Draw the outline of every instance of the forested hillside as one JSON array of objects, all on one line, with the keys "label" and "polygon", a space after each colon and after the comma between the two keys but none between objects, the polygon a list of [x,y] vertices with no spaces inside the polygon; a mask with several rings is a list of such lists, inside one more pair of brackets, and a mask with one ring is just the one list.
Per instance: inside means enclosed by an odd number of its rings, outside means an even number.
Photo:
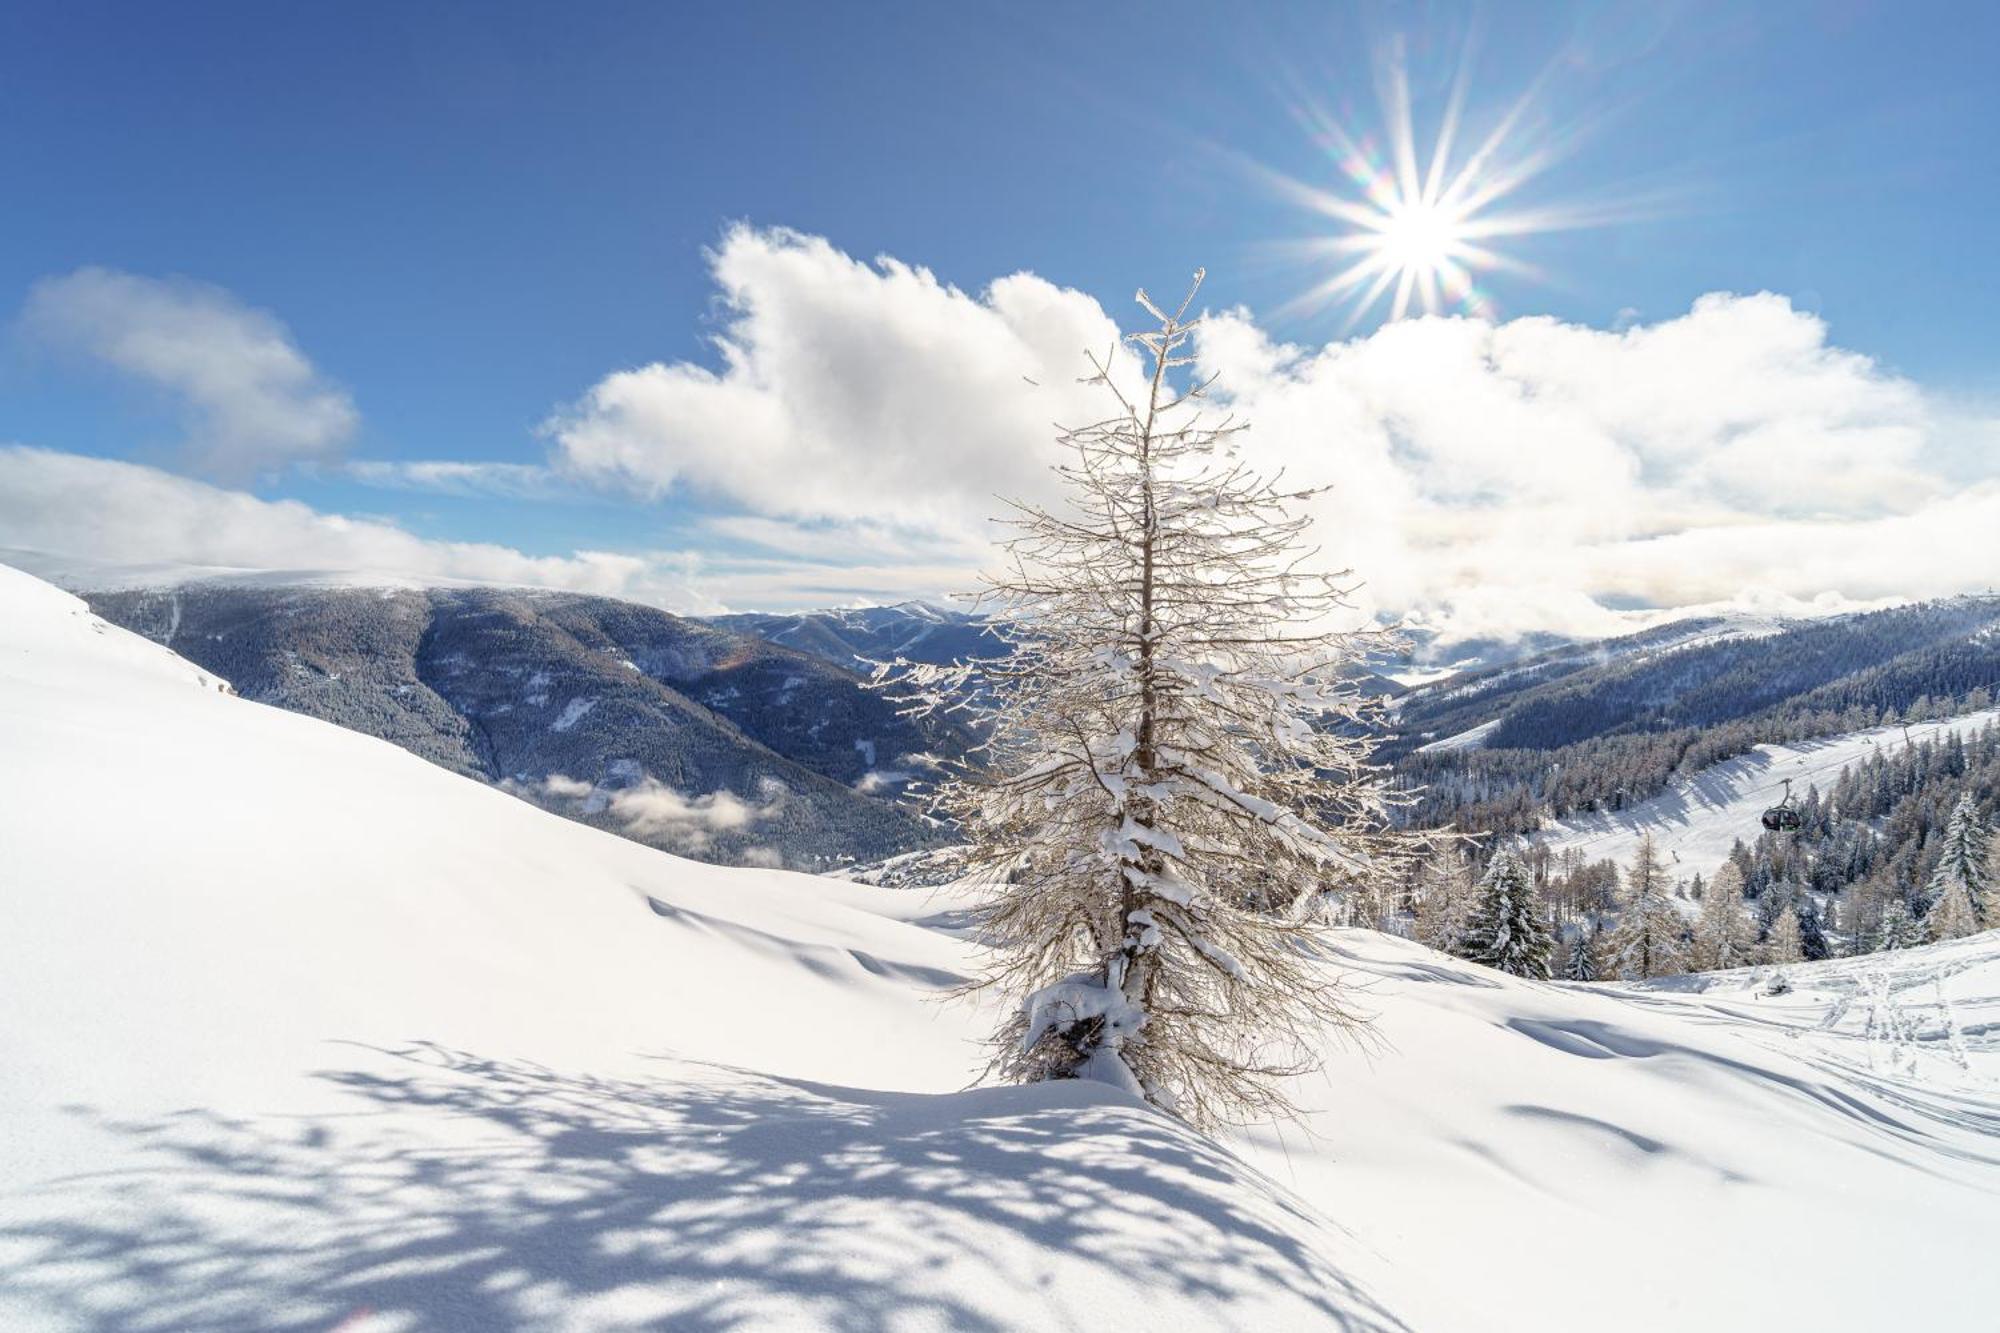
[{"label": "forested hillside", "polygon": [[747,860],[820,868],[894,854],[936,839],[933,827],[894,797],[927,752],[965,744],[948,725],[912,723],[850,672],[821,658],[637,604],[571,594],[483,588],[245,587],[195,585],[86,594],[97,614],[167,645],[231,681],[243,695],[388,740],[452,771],[492,782],[549,809],[665,849],[726,863]]},{"label": "forested hillside", "polygon": [[[1411,786],[1422,788],[1413,819],[1483,832],[1527,833],[1547,818],[1603,808],[1614,810],[1662,790],[1670,779],[1739,754],[1761,741],[1793,741],[1851,732],[1888,722],[1946,716],[1987,706],[2000,688],[2000,598],[1961,598],[1742,634],[1714,621],[1692,622],[1600,646],[1596,654],[1561,654],[1469,678],[1454,678],[1414,691],[1401,702],[1398,768]],[[1415,747],[1484,727],[1471,744]]]},{"label": "forested hillside", "polygon": [[899,658],[938,664],[969,658],[996,656],[1005,651],[1004,645],[988,631],[985,618],[919,601],[893,605],[789,614],[741,613],[709,617],[707,622],[730,632],[752,634],[778,645],[813,655],[849,669],[865,669],[868,663]]}]

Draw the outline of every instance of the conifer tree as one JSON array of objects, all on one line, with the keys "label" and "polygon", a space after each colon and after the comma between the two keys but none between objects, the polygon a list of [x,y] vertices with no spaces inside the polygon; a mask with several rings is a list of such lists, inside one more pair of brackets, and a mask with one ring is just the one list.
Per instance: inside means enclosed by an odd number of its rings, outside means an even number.
[{"label": "conifer tree", "polygon": [[1806,961],[1819,961],[1832,957],[1832,948],[1827,938],[1817,901],[1806,887],[1799,886],[1793,894],[1794,913],[1798,923],[1801,942],[1802,958]]},{"label": "conifer tree", "polygon": [[1650,834],[1645,836],[1626,876],[1625,893],[1618,922],[1608,942],[1612,963],[1620,977],[1630,980],[1676,975],[1685,970],[1686,962],[1682,919],[1668,896],[1668,879]]},{"label": "conifer tree", "polygon": [[1755,936],[1750,919],[1744,908],[1742,873],[1733,861],[1725,861],[1705,888],[1694,932],[1691,966],[1700,971],[1724,970],[1744,966],[1751,962]]},{"label": "conifer tree", "polygon": [[1598,932],[1593,924],[1579,922],[1572,935],[1563,970],[1564,979],[1575,982],[1591,982],[1599,979],[1598,948]]},{"label": "conifer tree", "polygon": [[[1989,852],[1990,834],[1979,816],[1971,792],[1965,792],[1955,804],[1944,833],[1939,859],[1925,887],[1933,905],[1930,912],[1934,916],[1942,903],[1956,893],[1964,897],[1973,925],[1965,933],[1977,930],[1989,911],[1989,900],[1997,895],[1991,892]],[[1956,905],[1949,909],[1955,921],[1963,912]],[[1952,938],[1957,936],[1937,936],[1933,927],[1934,938]]]},{"label": "conifer tree", "polygon": [[1553,939],[1526,866],[1512,849],[1504,848],[1496,853],[1479,883],[1477,896],[1463,932],[1459,952],[1467,959],[1513,975],[1537,979],[1549,979]]},{"label": "conifer tree", "polygon": [[967,839],[969,872],[990,891],[982,924],[996,960],[986,979],[1016,1001],[996,1043],[998,1072],[1017,1081],[1086,1077],[1121,1086],[1199,1125],[1287,1112],[1281,1077],[1307,1068],[1331,1031],[1356,1024],[1336,977],[1318,958],[1313,903],[1396,875],[1416,839],[1390,827],[1391,792],[1370,754],[1382,707],[1353,686],[1361,659],[1394,644],[1387,634],[1329,628],[1348,612],[1342,576],[1311,573],[1300,490],[1255,471],[1237,455],[1243,424],[1209,411],[1208,383],[1176,384],[1188,364],[1197,279],[1172,313],[1138,297],[1158,326],[1130,337],[1141,366],[1114,353],[1089,358],[1109,415],[1062,433],[1064,505],[1017,504],[1005,571],[988,579],[987,608],[1008,656],[944,667],[898,662],[877,668],[877,681],[902,694],[908,713],[969,712],[988,740],[935,791],[934,807]]},{"label": "conifer tree", "polygon": [[1890,897],[1884,905],[1877,936],[1877,948],[1886,951],[1906,949],[1923,942],[1923,928],[1909,910],[1907,902],[1899,893]]}]

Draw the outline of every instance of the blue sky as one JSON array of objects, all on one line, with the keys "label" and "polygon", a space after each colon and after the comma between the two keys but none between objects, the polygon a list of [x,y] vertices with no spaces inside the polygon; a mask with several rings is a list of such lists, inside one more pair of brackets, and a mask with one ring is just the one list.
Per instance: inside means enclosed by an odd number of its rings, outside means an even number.
[{"label": "blue sky", "polygon": [[[347,396],[354,419],[317,465],[218,474],[193,463],[183,393],[20,319],[0,356],[0,440],[145,465],[329,512],[382,516],[420,537],[501,544],[525,552],[746,550],[703,518],[740,513],[822,525],[854,518],[697,484],[563,485],[526,497],[364,485],[341,460],[460,460],[544,466],[551,420],[615,372],[656,362],[718,366],[714,336],[730,324],[705,255],[734,223],[794,229],[860,260],[892,255],[972,294],[1019,270],[1090,295],[1121,320],[1132,288],[1169,286],[1202,263],[1212,305],[1247,308],[1270,339],[1309,346],[1374,334],[1383,316],[1291,307],[1319,273],[1284,244],[1336,229],[1269,186],[1259,169],[1349,193],[1313,118],[1368,135],[1382,126],[1375,90],[1387,53],[1402,54],[1420,148],[1437,130],[1454,74],[1466,73],[1465,143],[1525,99],[1515,149],[1557,151],[1506,203],[1526,208],[1609,207],[1615,222],[1511,239],[1499,247],[1538,272],[1486,276],[1495,322],[1540,315],[1602,331],[1677,319],[1704,293],[1773,291],[1826,323],[1826,339],[1925,394],[1924,420],[1979,413],[2000,394],[1990,326],[2000,288],[1991,224],[2000,200],[2000,81],[1990,77],[2000,20],[1988,5],[1652,5],[1074,6],[579,5],[14,6],[0,20],[0,149],[0,303],[26,312],[33,285],[91,266],[149,281],[184,278],[231,305],[268,314],[318,383]],[[1929,475],[1979,480],[1985,428],[1927,444]]]}]

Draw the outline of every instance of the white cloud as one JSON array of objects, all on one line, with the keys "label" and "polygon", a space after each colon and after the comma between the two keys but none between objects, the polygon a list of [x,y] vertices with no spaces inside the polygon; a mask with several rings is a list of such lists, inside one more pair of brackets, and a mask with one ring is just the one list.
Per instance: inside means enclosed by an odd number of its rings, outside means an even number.
[{"label": "white cloud", "polygon": [[354,459],[343,465],[342,472],[356,482],[385,489],[432,492],[467,497],[488,496],[529,499],[544,498],[566,489],[564,481],[544,465],[488,461]]},{"label": "white cloud", "polygon": [[[696,795],[684,793],[646,774],[628,784],[605,786],[555,773],[536,783],[502,782],[503,788],[531,798],[540,797],[572,814],[607,815],[627,835],[663,844],[684,852],[706,852],[717,834],[738,832],[781,812],[790,794],[782,783],[768,777],[761,782],[755,803],[726,790]],[[747,850],[745,864],[776,865],[769,848],[752,848]]]},{"label": "white cloud", "polygon": [[1369,337],[1313,349],[1274,345],[1241,313],[1218,318],[1202,354],[1252,421],[1263,456],[1304,481],[1334,485],[1318,503],[1318,534],[1336,558],[1358,568],[1372,607],[1450,623],[1455,633],[1611,632],[1626,622],[1607,606],[1682,608],[1701,603],[1818,605],[1943,594],[1984,586],[1992,573],[1963,558],[1941,560],[1925,532],[1935,522],[2000,521],[1995,495],[1977,490],[1955,495],[1936,473],[1935,427],[1922,391],[1857,354],[1827,345],[1825,325],[1775,295],[1703,297],[1685,317],[1613,333],[1536,317],[1497,325],[1432,318],[1389,326]]},{"label": "white cloud", "polygon": [[1053,419],[1096,410],[1095,398],[1076,385],[1086,346],[1102,352],[1118,345],[1117,328],[1091,298],[1024,273],[1000,279],[977,298],[941,283],[927,271],[884,258],[871,268],[817,238],[738,227],[710,258],[731,318],[716,344],[724,367],[719,373],[687,363],[655,364],[609,375],[548,426],[560,465],[580,476],[655,496],[676,485],[730,499],[770,514],[964,526],[993,511],[993,496],[1036,483]]},{"label": "white cloud", "polygon": [[668,840],[688,850],[705,850],[715,834],[738,831],[775,814],[782,808],[786,794],[783,788],[770,783],[755,805],[725,790],[692,797],[649,777],[638,784],[609,794],[607,811],[631,836]]},{"label": "white cloud", "polygon": [[190,458],[200,469],[235,478],[297,462],[333,457],[352,435],[360,419],[348,395],[319,374],[275,316],[246,306],[221,288],[179,279],[161,280],[89,266],[64,276],[44,279],[31,288],[22,317],[23,330],[53,347],[83,354],[176,397],[185,411]]},{"label": "white cloud", "polygon": [[294,500],[273,501],[140,465],[23,446],[0,446],[0,559],[73,586],[87,588],[269,571],[358,581],[477,582],[547,587],[623,598],[690,614],[755,609],[787,610],[898,600],[912,587],[952,589],[966,584],[967,552],[954,559],[931,548],[887,549],[883,534],[862,529],[857,544],[842,541],[840,531],[810,532],[804,545],[783,546],[790,529],[722,526],[728,545],[761,547],[747,555],[711,551],[577,552],[564,556],[532,556],[497,544],[431,541],[384,521],[322,513]]},{"label": "white cloud", "polygon": [[[1994,581],[1991,533],[2000,530],[1999,417],[1990,404],[1948,403],[1829,340],[1825,324],[1776,295],[1711,295],[1677,318],[1600,330],[1546,318],[1409,320],[1323,347],[1281,344],[1241,310],[1214,315],[1200,344],[1203,364],[1251,426],[1245,450],[1306,484],[1327,483],[1314,534],[1330,561],[1357,571],[1366,608],[1468,638],[1542,630],[1601,635],[1680,610],[1741,606],[1782,614],[1983,589]],[[535,557],[494,545],[429,542],[384,522],[336,517],[135,467],[36,450],[0,450],[0,543],[107,562],[355,570],[566,587],[687,609],[838,606],[961,591],[991,558],[996,495],[1050,498],[1055,423],[1101,415],[1101,392],[1078,385],[1086,351],[1116,347],[1114,322],[1093,299],[1022,272],[968,294],[895,260],[860,263],[815,237],[738,227],[710,257],[723,302],[718,368],[662,363],[611,374],[549,423],[549,464],[374,460],[349,465],[350,475],[374,485],[526,497],[587,485],[642,500],[690,492],[711,506],[699,551]],[[224,327],[263,331],[298,373],[248,382],[318,385],[279,328],[214,293],[88,270],[37,289],[35,310],[106,309],[93,285]],[[237,378],[159,370],[157,381],[236,384]],[[100,342],[115,342],[113,323],[77,319]]]},{"label": "white cloud", "polygon": [[50,557],[25,562],[76,584],[233,571],[285,571],[546,586],[621,597],[684,610],[718,609],[695,585],[692,558],[674,553],[635,554],[583,551],[560,557],[538,557],[493,544],[429,541],[383,521],[324,514],[293,500],[270,501],[141,465],[20,446],[0,446],[0,547]]},{"label": "white cloud", "polygon": [[[1992,419],[1940,412],[1918,386],[1829,341],[1824,322],[1769,293],[1705,296],[1681,317],[1607,331],[1536,317],[1495,324],[1449,317],[1404,321],[1351,340],[1304,348],[1276,343],[1243,311],[1215,315],[1201,343],[1202,370],[1218,372],[1228,402],[1253,423],[1245,451],[1305,483],[1329,483],[1314,535],[1335,562],[1355,568],[1369,609],[1447,626],[1452,634],[1607,633],[1630,627],[1633,605],[1674,608],[1720,603],[1801,610],[1984,588],[1995,576],[1972,549],[1940,554],[1932,534],[2000,530],[2000,494],[1989,457],[1968,472],[1964,459],[1994,434]],[[910,591],[937,592],[941,561],[979,562],[995,493],[1047,497],[1054,420],[1085,420],[1103,405],[1076,385],[1085,350],[1111,345],[1113,323],[1091,298],[1020,273],[969,296],[895,260],[861,264],[814,237],[736,228],[711,258],[728,317],[717,342],[722,369],[664,363],[611,375],[550,424],[555,465],[579,477],[651,496],[680,486],[749,511],[734,531],[772,549],[866,551],[884,535],[920,531],[933,538],[908,572]]]}]

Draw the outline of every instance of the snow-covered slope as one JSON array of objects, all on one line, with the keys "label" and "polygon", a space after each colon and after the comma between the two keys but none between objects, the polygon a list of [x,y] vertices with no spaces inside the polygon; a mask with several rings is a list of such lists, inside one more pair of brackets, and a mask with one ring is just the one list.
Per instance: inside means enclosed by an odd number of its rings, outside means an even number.
[{"label": "snow-covered slope", "polygon": [[1619,812],[1577,816],[1552,824],[1540,837],[1555,851],[1578,847],[1592,860],[1609,858],[1626,864],[1648,832],[1677,875],[1712,874],[1739,838],[1749,844],[1761,834],[1760,814],[1782,798],[1784,779],[1791,779],[1793,795],[1803,798],[1812,785],[1828,791],[1843,768],[1879,753],[1938,738],[1952,732],[1971,733],[2000,718],[2000,710],[1991,709],[1945,720],[1911,724],[1907,729],[1889,726],[1794,744],[1766,744],[1681,780],[1660,795],[1636,803]]},{"label": "snow-covered slope", "polygon": [[[1885,1075],[1924,1086],[1934,1092],[1963,1095],[1967,1115],[1995,1131],[2000,1125],[2000,990],[1995,990],[1993,959],[2000,938],[1991,933],[1893,954],[1875,954],[1774,968],[1760,967],[1660,979],[1639,984],[1637,990],[1665,995],[1698,996],[1701,1003],[1779,1034],[1787,1044],[1870,1078]],[[1785,986],[1771,985],[1780,974]]]},{"label": "snow-covered slope", "polygon": [[[0,1327],[128,1329],[1065,1328],[1579,1329],[1989,1327],[2000,1289],[1993,1015],[2000,940],[1949,946],[1956,1040],[1966,1057],[1872,1067],[1839,1037],[1812,1037],[1811,986],[1769,1002],[1742,988],[1714,995],[1518,983],[1390,939],[1344,932],[1336,962],[1379,1016],[1375,1050],[1330,1049],[1327,1076],[1302,1084],[1308,1122],[1211,1143],[1109,1090],[1079,1084],[969,1091],[992,1014],[940,996],[973,962],[950,896],[685,862],[562,820],[361,736],[229,696],[162,649],[95,623],[75,599],[0,568],[0,1008]],[[1887,966],[1937,969],[1941,954],[1919,949]]]},{"label": "snow-covered slope", "polygon": [[164,649],[95,621],[75,598],[0,567],[0,840],[6,889],[0,968],[0,1327],[456,1329],[772,1326],[947,1328],[1071,1326],[1115,1310],[1156,1325],[1397,1327],[1353,1275],[1378,1265],[1293,1196],[1244,1163],[1109,1090],[1080,1086],[970,1092],[986,1017],[939,1002],[967,961],[962,941],[904,919],[937,910],[915,895],[774,872],[726,871],[682,861],[566,821],[360,735],[218,693]]},{"label": "snow-covered slope", "polygon": [[[1365,984],[1385,1048],[1371,1058],[1336,1055],[1306,1130],[1252,1134],[1276,1173],[1396,1262],[1390,1290],[1423,1327],[1487,1330],[1652,1329],[1991,1330],[2000,1287],[2000,999],[2000,934],[1908,952],[1882,962],[1912,1023],[1941,957],[1964,969],[1951,980],[1963,1065],[1931,1058],[1920,1068],[1893,1068],[1887,1043],[1870,1066],[1868,1043],[1811,1036],[1828,1007],[1806,979],[1797,994],[1769,1001],[1754,992],[1764,979],[1732,974],[1717,995],[1522,982],[1379,936],[1354,935],[1347,949],[1351,976]],[[1424,1274],[1456,1303],[1451,1309],[1418,1306]]]}]

